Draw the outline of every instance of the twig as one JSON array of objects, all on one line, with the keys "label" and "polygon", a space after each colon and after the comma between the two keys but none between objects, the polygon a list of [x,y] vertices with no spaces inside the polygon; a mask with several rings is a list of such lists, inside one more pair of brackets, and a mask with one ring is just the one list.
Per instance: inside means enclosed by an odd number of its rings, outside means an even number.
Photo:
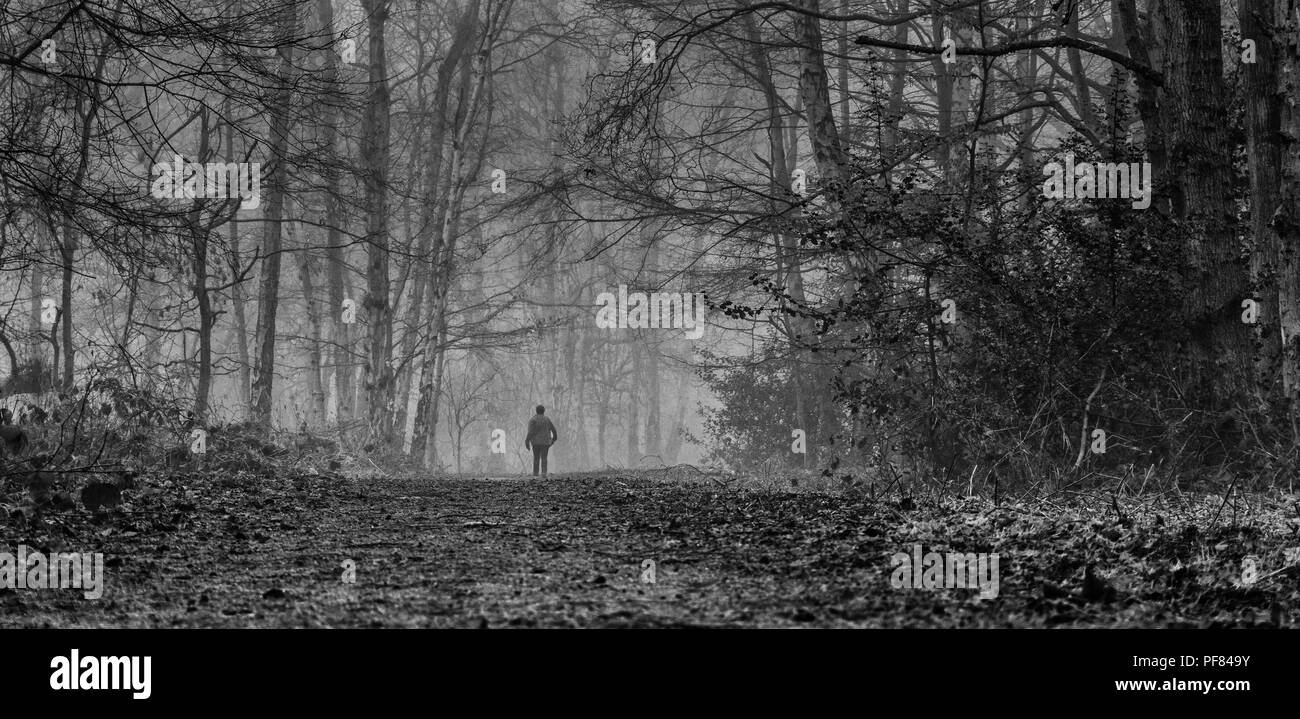
[{"label": "twig", "polygon": [[1209,529],[1213,529],[1217,524],[1218,519],[1225,505],[1235,486],[1240,475],[1234,474],[1233,480],[1224,496],[1224,498],[1212,521]]},{"label": "twig", "polygon": [[1080,467],[1086,452],[1087,442],[1087,423],[1088,413],[1093,399],[1102,386],[1108,367],[1104,367],[1096,385],[1085,401],[1083,412],[1081,432],[1081,441],[1079,451],[1074,468],[1077,471]]}]

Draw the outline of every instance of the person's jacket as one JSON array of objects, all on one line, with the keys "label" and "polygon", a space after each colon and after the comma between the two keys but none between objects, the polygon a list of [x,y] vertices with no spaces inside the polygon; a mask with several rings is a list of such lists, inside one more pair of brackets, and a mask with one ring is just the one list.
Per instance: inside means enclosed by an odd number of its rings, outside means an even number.
[{"label": "person's jacket", "polygon": [[549,418],[544,415],[535,415],[530,420],[525,445],[530,446],[551,446],[558,438],[558,433]]}]

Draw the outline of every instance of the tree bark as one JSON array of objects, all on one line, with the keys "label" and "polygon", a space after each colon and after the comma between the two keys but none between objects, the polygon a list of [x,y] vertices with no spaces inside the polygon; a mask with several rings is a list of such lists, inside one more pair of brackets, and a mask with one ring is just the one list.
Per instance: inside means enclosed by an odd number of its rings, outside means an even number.
[{"label": "tree bark", "polygon": [[[243,407],[245,420],[251,415],[250,395],[252,388],[252,363],[248,338],[247,321],[243,282],[241,277],[242,263],[240,248],[239,224],[237,213],[232,215],[229,221],[229,235],[230,251],[228,264],[231,272],[232,284],[230,290],[234,324],[232,331],[235,337],[235,343],[238,359],[237,377],[239,382],[239,396]],[[226,148],[228,161],[235,162],[234,139],[234,123],[226,123]],[[226,117],[230,116],[227,110]]]},{"label": "tree bark", "polygon": [[74,383],[75,359],[75,348],[73,344],[73,280],[75,272],[75,254],[78,247],[79,230],[77,230],[70,214],[64,213],[63,238],[59,246],[62,273],[60,317],[62,336],[63,365],[61,382],[63,391],[71,393]]},{"label": "tree bark", "polygon": [[1295,414],[1300,408],[1300,257],[1296,256],[1300,241],[1300,131],[1300,112],[1295,107],[1300,98],[1300,26],[1292,20],[1293,4],[1287,0],[1239,0],[1242,38],[1255,40],[1256,62],[1244,64],[1247,150],[1251,199],[1251,277],[1259,310],[1256,337],[1255,365],[1258,385],[1265,400],[1277,400],[1290,419],[1294,431]]},{"label": "tree bark", "polygon": [[800,5],[808,13],[798,13],[795,20],[801,60],[799,87],[805,110],[814,159],[822,182],[842,192],[846,187],[848,176],[847,171],[849,159],[841,144],[831,102],[819,20],[815,15],[820,13],[820,0],[801,0]]},{"label": "tree bark", "polygon": [[[329,309],[331,320],[331,361],[336,423],[341,426],[353,416],[353,397],[352,374],[354,365],[351,340],[351,325],[343,320],[343,304],[347,288],[344,275],[346,260],[342,228],[344,221],[339,184],[339,169],[340,163],[337,125],[341,114],[342,92],[338,82],[339,62],[335,48],[331,47],[324,54],[323,83],[328,93],[322,105],[322,143],[326,155],[321,196],[327,235],[327,265]],[[317,11],[322,32],[331,38],[335,37],[332,0],[317,0]]]},{"label": "tree bark", "polygon": [[[1284,39],[1279,48],[1276,78],[1280,105],[1281,171],[1282,177],[1277,208],[1272,214],[1271,231],[1280,250],[1278,311],[1279,337],[1282,344],[1281,374],[1283,390],[1294,433],[1297,415],[1300,411],[1300,16],[1300,9],[1287,0],[1276,0],[1275,31]],[[1290,21],[1284,21],[1286,9],[1291,11]]]},{"label": "tree bark", "polygon": [[305,242],[297,241],[295,237],[292,203],[286,199],[286,232],[289,236],[291,247],[296,248],[299,279],[303,294],[307,320],[309,324],[307,381],[309,397],[307,419],[308,426],[318,427],[324,419],[326,411],[326,395],[323,381],[322,356],[323,320],[314,277],[315,251]]},{"label": "tree bark", "polygon": [[[280,61],[276,87],[269,105],[270,117],[268,143],[272,169],[265,184],[266,202],[263,225],[262,270],[257,328],[259,346],[255,380],[253,384],[253,420],[267,430],[272,426],[272,404],[274,383],[277,318],[281,264],[282,224],[287,176],[287,156],[290,119],[291,86],[289,75],[293,59],[292,44],[286,43],[279,48]],[[297,21],[296,6],[290,5],[281,11],[281,37],[293,37]]]},{"label": "tree bark", "polygon": [[[444,164],[448,108],[452,83],[470,44],[475,37],[475,24],[478,18],[478,0],[471,0],[458,18],[447,53],[439,65],[431,110],[424,181],[425,200],[422,205],[418,246],[415,262],[424,263],[418,275],[408,312],[409,346],[404,345],[403,353],[407,356],[415,356],[418,330],[429,324],[425,316],[428,303],[426,297],[430,282],[437,272],[434,241],[442,226],[450,191],[451,169]],[[426,419],[421,418],[421,401],[428,412],[428,400],[421,392],[414,419],[410,455],[423,457],[427,428]],[[412,361],[410,376],[416,376],[416,363]],[[423,364],[426,369],[435,366],[426,359]],[[403,398],[403,407],[410,402]]]},{"label": "tree bark", "polygon": [[1283,388],[1273,385],[1281,376],[1282,363],[1280,269],[1283,249],[1272,223],[1280,201],[1282,158],[1281,98],[1277,64],[1279,53],[1273,40],[1275,0],[1239,0],[1239,13],[1243,38],[1255,40],[1257,54],[1256,63],[1243,63],[1246,143],[1246,157],[1249,169],[1251,220],[1251,277],[1254,296],[1259,302],[1258,322],[1255,327],[1255,359],[1258,381],[1264,394],[1269,395]]},{"label": "tree bark", "polygon": [[455,280],[457,241],[465,194],[482,166],[486,144],[479,142],[473,163],[469,161],[471,138],[481,108],[487,107],[487,117],[482,126],[489,127],[491,123],[491,59],[488,49],[500,26],[494,25],[486,29],[480,43],[478,72],[468,64],[462,64],[458,105],[453,126],[455,130],[447,176],[445,206],[439,210],[442,217],[432,252],[433,264],[431,308],[421,371],[420,391],[411,455],[423,457],[425,466],[435,467],[437,463],[437,446],[435,435],[438,419],[438,389],[445,366],[445,338],[447,330],[447,310],[451,287]]},{"label": "tree bark", "polygon": [[[191,259],[191,268],[193,276],[193,293],[196,300],[199,318],[198,345],[198,374],[192,411],[196,421],[203,425],[207,422],[209,399],[212,377],[212,348],[211,335],[214,323],[214,315],[208,288],[209,227],[203,225],[201,211],[203,200],[196,198],[188,218],[189,229],[193,245]],[[201,119],[199,137],[198,161],[207,162],[210,152],[210,116],[204,108],[200,111]]]},{"label": "tree bark", "polygon": [[385,445],[393,443],[392,419],[393,369],[390,364],[393,346],[392,311],[389,282],[389,244],[387,175],[390,138],[390,93],[387,72],[385,34],[389,8],[389,0],[362,0],[362,7],[367,14],[369,55],[369,92],[362,123],[362,162],[364,169],[363,181],[367,216],[367,293],[364,303],[368,326],[366,378],[369,436]]},{"label": "tree bark", "polygon": [[1187,269],[1183,274],[1185,296],[1181,313],[1192,335],[1189,357],[1204,408],[1222,412],[1240,396],[1243,389],[1249,386],[1253,371],[1246,348],[1250,346],[1249,330],[1241,320],[1240,303],[1247,290],[1247,273],[1237,235],[1233,167],[1235,145],[1228,117],[1230,94],[1224,80],[1220,8],[1217,0],[1151,0],[1152,35],[1163,39],[1163,84],[1160,101],[1161,118],[1169,152],[1167,176],[1172,214],[1187,227]]}]

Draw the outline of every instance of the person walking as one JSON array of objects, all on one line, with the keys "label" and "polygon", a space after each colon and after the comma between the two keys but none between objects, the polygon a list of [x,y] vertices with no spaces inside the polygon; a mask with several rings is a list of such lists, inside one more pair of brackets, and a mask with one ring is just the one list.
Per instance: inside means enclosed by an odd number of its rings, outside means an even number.
[{"label": "person walking", "polygon": [[545,407],[539,404],[535,409],[537,414],[529,420],[525,447],[532,450],[533,456],[533,476],[538,476],[539,466],[542,478],[547,476],[547,461],[549,449],[558,439],[558,433],[550,419],[545,416]]}]

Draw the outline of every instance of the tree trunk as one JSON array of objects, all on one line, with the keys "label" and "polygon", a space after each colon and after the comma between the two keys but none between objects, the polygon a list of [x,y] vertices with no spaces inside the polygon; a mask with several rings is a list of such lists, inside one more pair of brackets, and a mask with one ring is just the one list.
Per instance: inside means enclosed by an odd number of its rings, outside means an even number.
[{"label": "tree trunk", "polygon": [[307,379],[309,398],[306,421],[310,426],[317,427],[323,422],[326,412],[326,396],[323,380],[322,357],[323,320],[314,277],[315,253],[308,243],[297,241],[294,235],[294,222],[291,202],[286,199],[286,231],[289,235],[290,245],[296,249],[299,279],[303,294],[307,320],[309,325]]},{"label": "tree trunk", "polygon": [[632,468],[638,467],[641,454],[639,434],[641,400],[639,391],[642,385],[642,354],[636,347],[628,346],[628,350],[632,357],[632,380],[629,384],[628,395],[628,402],[629,408],[627,424],[627,455],[626,466]]},{"label": "tree trunk", "polygon": [[[1272,236],[1280,249],[1278,310],[1279,334],[1282,345],[1282,385],[1294,433],[1296,415],[1300,410],[1300,16],[1300,9],[1287,0],[1276,0],[1275,32],[1286,28],[1285,40],[1277,50],[1279,58],[1276,75],[1280,107],[1281,169],[1282,179],[1277,208],[1272,215]],[[1287,10],[1291,10],[1293,21],[1285,20]]]},{"label": "tree trunk", "polygon": [[661,403],[660,353],[656,352],[647,353],[645,360],[647,366],[645,370],[646,376],[647,410],[644,454],[649,455],[656,455],[662,462],[661,429]]},{"label": "tree trunk", "polygon": [[[44,265],[40,262],[32,262],[31,267],[31,279],[32,295],[31,310],[29,318],[29,327],[30,339],[28,345],[28,356],[33,369],[40,368],[48,369],[48,363],[44,361],[45,353],[45,328],[41,321],[41,310],[45,281]],[[37,375],[37,379],[42,389],[53,386],[50,376]],[[36,235],[38,239],[42,234],[38,231]]]},{"label": "tree trunk", "polygon": [[[893,52],[893,64],[894,70],[891,77],[889,99],[885,118],[881,152],[883,165],[891,169],[898,156],[899,131],[901,124],[907,77],[906,64],[906,51],[896,48]],[[900,22],[894,28],[893,42],[901,44],[907,43],[909,34],[908,23]],[[899,0],[895,12],[902,16],[908,13],[910,0]],[[889,179],[889,169],[885,170],[885,179]]]},{"label": "tree trunk", "polygon": [[387,179],[389,148],[390,112],[390,94],[387,74],[385,36],[389,0],[362,0],[362,6],[367,15],[369,35],[369,92],[362,123],[362,160],[364,168],[363,180],[367,218],[367,292],[364,304],[368,326],[366,378],[369,436],[385,445],[393,443],[392,420],[393,370],[391,366],[393,334],[389,279],[389,244]]},{"label": "tree trunk", "polygon": [[[946,182],[951,182],[951,168],[953,135],[952,128],[953,82],[957,68],[955,64],[951,66],[944,63],[941,55],[932,56],[931,65],[935,78],[936,98],[936,118],[938,139],[934,151],[934,159],[939,168],[940,177]],[[944,12],[937,0],[931,0],[931,27],[933,36],[937,43],[945,39],[945,25],[955,24],[955,19],[950,19]],[[955,42],[959,39],[949,31],[949,36]]]},{"label": "tree trunk", "polygon": [[[282,226],[288,162],[287,154],[290,119],[291,86],[289,75],[293,60],[292,44],[287,43],[279,48],[280,63],[277,81],[279,85],[272,95],[268,141],[271,170],[266,183],[266,206],[263,225],[262,271],[257,328],[259,347],[255,379],[253,383],[253,417],[255,422],[267,430],[271,427],[279,289],[281,264]],[[296,6],[288,5],[281,13],[281,37],[292,38],[296,28]]]},{"label": "tree trunk", "polygon": [[[196,422],[206,425],[212,374],[212,346],[211,337],[214,321],[214,316],[208,289],[209,228],[202,224],[201,211],[203,200],[196,198],[188,218],[189,231],[194,244],[191,259],[191,268],[193,275],[193,290],[199,314],[198,351],[198,377],[192,411]],[[210,152],[210,116],[205,109],[200,111],[199,147],[197,156],[198,162],[207,162]]]},{"label": "tree trunk", "polygon": [[[327,249],[329,313],[331,320],[331,359],[336,420],[340,426],[353,416],[352,387],[351,375],[354,364],[351,348],[351,325],[343,320],[343,304],[347,287],[344,276],[346,260],[342,226],[344,221],[339,183],[339,168],[340,164],[337,127],[343,95],[338,82],[338,56],[332,46],[324,54],[323,83],[329,92],[322,105],[322,142],[326,155],[321,196],[327,235]],[[333,0],[317,0],[317,10],[323,34],[334,38]]]},{"label": "tree trunk", "polygon": [[1241,320],[1240,302],[1247,290],[1247,273],[1237,235],[1233,169],[1234,147],[1228,102],[1231,95],[1224,81],[1220,8],[1217,0],[1151,0],[1152,35],[1163,39],[1164,79],[1159,105],[1169,154],[1168,183],[1173,216],[1186,224],[1188,269],[1183,276],[1186,292],[1181,313],[1191,332],[1192,345],[1188,351],[1196,386],[1192,391],[1202,408],[1223,412],[1250,386],[1253,369],[1245,348],[1250,346],[1249,330]]},{"label": "tree trunk", "polygon": [[[1169,163],[1168,144],[1161,114],[1160,89],[1150,78],[1140,74],[1135,76],[1138,93],[1137,107],[1144,128],[1143,139],[1152,168],[1153,178],[1162,178],[1167,175]],[[1148,41],[1143,35],[1144,28],[1139,19],[1134,0],[1114,0],[1116,10],[1121,22],[1125,41],[1130,57],[1148,67],[1155,68],[1160,64],[1157,60],[1163,55],[1158,45],[1148,49]],[[1162,193],[1153,200],[1152,207],[1166,214],[1170,213],[1169,196]],[[1147,38],[1151,35],[1150,25],[1145,28]]]},{"label": "tree trunk", "polygon": [[[849,66],[851,61],[849,54],[849,23],[845,20],[841,25],[837,45],[838,63],[837,61],[840,105],[840,117],[839,126],[846,134],[850,126],[850,117]],[[841,0],[840,9],[841,14],[847,14],[851,13],[850,0]]]},{"label": "tree trunk", "polygon": [[[426,466],[436,466],[436,443],[434,436],[438,420],[438,388],[444,367],[446,317],[451,285],[455,281],[457,241],[465,193],[481,168],[486,145],[480,142],[474,163],[466,162],[473,133],[481,105],[487,105],[488,113],[484,126],[491,124],[491,103],[484,99],[490,95],[488,85],[491,75],[491,57],[485,50],[480,53],[481,67],[477,75],[469,65],[462,65],[459,98],[454,125],[456,132],[448,165],[445,206],[439,209],[442,219],[431,255],[434,264],[431,282],[433,288],[426,343],[433,343],[423,349],[424,365],[421,370],[420,394],[411,452],[413,456],[423,456]],[[492,38],[490,33],[481,40],[481,47],[490,47]]]},{"label": "tree trunk", "polygon": [[1272,224],[1280,199],[1282,162],[1281,108],[1283,101],[1277,75],[1279,50],[1270,39],[1275,21],[1273,13],[1275,0],[1240,0],[1239,7],[1242,37],[1256,41],[1256,63],[1243,63],[1246,140],[1250,187],[1251,227],[1251,276],[1254,297],[1259,303],[1258,322],[1255,326],[1255,358],[1258,383],[1265,396],[1283,388],[1275,384],[1281,377],[1282,359],[1280,282],[1284,279],[1279,273],[1283,247]]},{"label": "tree trunk", "polygon": [[[419,272],[408,311],[408,325],[411,329],[404,339],[410,340],[402,346],[404,356],[415,356],[418,330],[425,326],[426,296],[431,278],[436,275],[434,239],[445,220],[446,202],[450,192],[450,168],[444,168],[444,149],[446,142],[447,116],[451,86],[468,46],[475,36],[474,28],[478,13],[478,0],[472,0],[462,12],[455,29],[451,45],[439,66],[433,98],[425,164],[425,200],[422,205],[419,242],[415,262],[426,263],[425,271]],[[410,451],[411,456],[423,456],[426,422],[420,418],[420,399],[417,404]],[[408,376],[414,377],[417,371],[413,360]],[[410,400],[403,397],[403,408]],[[425,360],[424,367],[434,366]],[[428,410],[427,398],[424,407]]]},{"label": "tree trunk", "polygon": [[1294,426],[1295,413],[1300,409],[1300,257],[1296,257],[1300,239],[1300,112],[1295,107],[1300,98],[1300,26],[1291,21],[1292,4],[1286,0],[1241,0],[1239,7],[1243,38],[1255,40],[1256,62],[1244,64],[1245,84],[1247,153],[1251,198],[1251,277],[1259,307],[1256,362],[1257,382],[1267,400],[1278,400]]},{"label": "tree trunk", "polygon": [[[440,408],[440,401],[446,362],[445,341],[445,328],[441,328],[434,338],[437,349],[434,353],[435,364],[430,380],[427,384],[428,408],[426,423],[428,435],[422,448],[421,460],[424,466],[436,470],[438,466],[437,444],[435,435]],[[425,398],[425,383],[422,378],[422,402]]]},{"label": "tree trunk", "polygon": [[[1097,127],[1096,116],[1092,106],[1091,89],[1083,66],[1081,50],[1075,46],[1066,48],[1070,70],[1075,87],[1079,117],[1084,126],[1091,132],[1096,133]],[[1079,2],[1069,2],[1066,21],[1066,36],[1077,39],[1080,37],[1079,24]]]},{"label": "tree trunk", "polygon": [[685,415],[689,404],[691,376],[689,371],[679,371],[676,396],[677,404],[671,431],[667,439],[663,455],[664,462],[668,465],[675,465],[682,445]]},{"label": "tree trunk", "polygon": [[60,318],[62,337],[63,369],[61,382],[63,391],[71,392],[74,384],[75,350],[73,343],[73,280],[75,272],[75,254],[78,247],[79,233],[70,214],[64,214],[63,239],[59,246],[62,272]]},{"label": "tree trunk", "polygon": [[[241,278],[242,262],[240,246],[239,223],[235,212],[229,219],[230,258],[229,263],[232,284],[230,289],[234,323],[233,331],[238,359],[237,377],[239,382],[238,396],[243,407],[245,420],[251,415],[250,392],[251,394],[252,364],[248,339],[247,322],[243,282]],[[226,123],[226,148],[228,161],[236,161],[234,146],[234,123]]]},{"label": "tree trunk", "polygon": [[[797,13],[796,18],[796,29],[800,46],[801,63],[799,81],[800,95],[804,104],[813,154],[821,181],[841,192],[846,190],[848,157],[841,144],[831,102],[819,20],[811,14]],[[801,0],[800,6],[810,13],[820,14],[820,0]]]}]

